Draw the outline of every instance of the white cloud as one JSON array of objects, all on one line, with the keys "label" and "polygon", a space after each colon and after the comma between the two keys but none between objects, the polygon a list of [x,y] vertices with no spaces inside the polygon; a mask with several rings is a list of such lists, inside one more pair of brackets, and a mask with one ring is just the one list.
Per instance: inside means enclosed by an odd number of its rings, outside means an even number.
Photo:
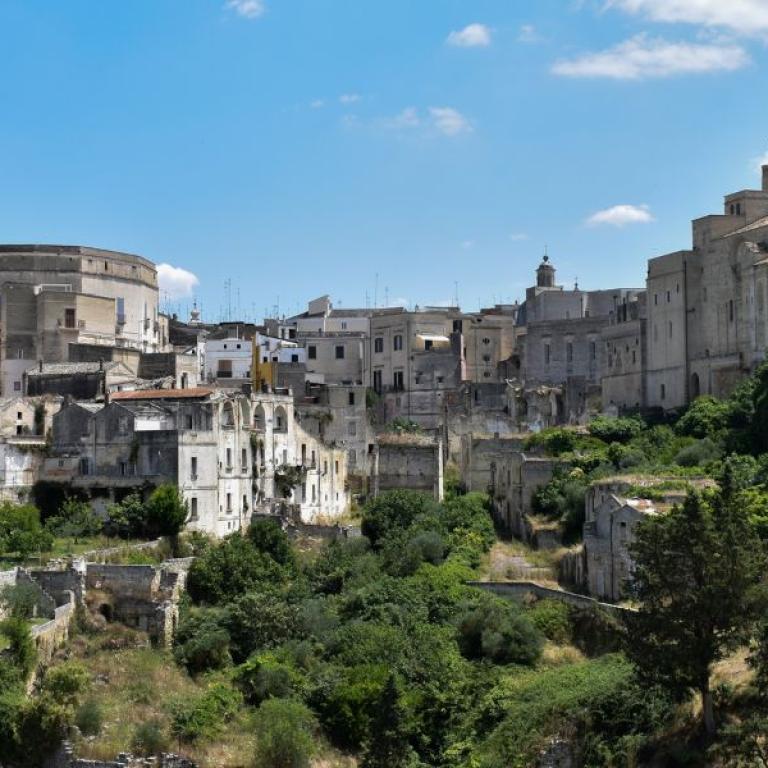
[{"label": "white cloud", "polygon": [[413,107],[407,107],[392,119],[388,121],[391,126],[395,128],[414,128],[421,125],[421,120],[417,108]]},{"label": "white cloud", "polygon": [[465,250],[470,250],[474,248],[475,244],[476,243],[472,240],[466,240],[461,243],[461,248]]},{"label": "white cloud", "polygon": [[478,23],[473,23],[460,30],[451,32],[446,40],[447,44],[458,47],[488,47],[491,43],[492,34],[490,28],[485,25]]},{"label": "white cloud", "polygon": [[325,105],[325,101],[321,99],[316,99],[310,102],[310,107],[313,109],[320,109],[324,107]]},{"label": "white cloud", "polygon": [[196,275],[182,268],[172,266],[171,264],[162,263],[157,266],[157,272],[159,288],[162,293],[167,295],[169,299],[178,299],[191,296],[195,287],[199,284],[199,280]]},{"label": "white cloud", "polygon": [[628,224],[643,223],[650,223],[654,220],[647,205],[638,206],[626,204],[621,204],[595,213],[587,219],[587,226],[594,226],[609,225],[611,226],[622,227]]},{"label": "white cloud", "polygon": [[764,0],[607,0],[607,6],[618,8],[629,13],[642,15],[655,22],[681,22],[728,29],[739,34],[752,35],[768,32],[768,3]]},{"label": "white cloud", "polygon": [[764,165],[768,165],[768,152],[766,152],[759,156],[752,159],[751,165],[756,171],[761,172]]},{"label": "white cloud", "polygon": [[266,8],[263,0],[227,0],[226,4],[226,8],[232,10],[240,16],[251,19],[259,17],[265,12]]},{"label": "white cloud", "polygon": [[510,236],[510,240],[514,242],[518,242],[528,240],[529,238],[528,234],[521,232],[516,233],[512,233]]},{"label": "white cloud", "polygon": [[429,112],[433,122],[434,127],[443,134],[449,136],[454,136],[473,131],[472,123],[456,109],[449,107],[430,107]]},{"label": "white cloud", "polygon": [[360,99],[359,94],[355,93],[346,93],[339,96],[339,103],[347,105],[357,103]]},{"label": "white cloud", "polygon": [[517,40],[522,43],[531,44],[540,42],[541,38],[533,25],[525,24],[520,27]]},{"label": "white cloud", "polygon": [[657,38],[649,38],[641,34],[604,51],[589,53],[571,60],[560,60],[551,67],[554,74],[567,77],[604,78],[631,80],[678,75],[737,70],[749,64],[749,57],[744,49],[736,45],[699,44],[682,42],[670,42]]}]

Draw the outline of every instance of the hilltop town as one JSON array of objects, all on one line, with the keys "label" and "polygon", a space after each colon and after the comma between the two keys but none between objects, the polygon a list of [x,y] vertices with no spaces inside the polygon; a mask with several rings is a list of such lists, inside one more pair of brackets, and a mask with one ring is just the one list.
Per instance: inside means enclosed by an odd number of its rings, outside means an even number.
[{"label": "hilltop town", "polygon": [[[690,247],[648,260],[644,287],[586,288],[558,284],[556,258],[544,255],[521,302],[466,312],[457,306],[336,308],[328,296],[317,297],[298,315],[207,323],[196,306],[187,317],[161,313],[156,265],[140,256],[78,245],[0,245],[0,616],[8,670],[8,733],[0,727],[0,766],[247,765],[255,749],[257,765],[313,765],[472,766],[682,765],[685,749],[714,765],[737,765],[726,740],[714,741],[716,717],[736,729],[754,696],[750,648],[759,642],[751,593],[765,578],[756,558],[768,533],[763,398],[768,330],[768,166],[763,166],[763,188],[727,194],[722,212],[694,220]],[[652,675],[651,621],[688,588],[684,578],[655,608],[651,538],[684,511],[691,526],[683,539],[714,526],[694,557],[730,558],[745,582],[720,600],[703,675],[679,671],[677,688]],[[725,662],[737,665],[742,698],[712,700]],[[697,690],[707,739],[698,736],[699,712],[681,709]],[[612,706],[626,707],[628,721],[618,726],[607,713]],[[749,528],[737,536],[736,506],[749,514]],[[755,754],[765,747],[762,720],[754,733]],[[46,736],[25,758],[35,728]],[[135,675],[146,676],[148,690],[134,691]],[[707,582],[688,599],[702,601]],[[631,626],[644,626],[633,646]]]}]

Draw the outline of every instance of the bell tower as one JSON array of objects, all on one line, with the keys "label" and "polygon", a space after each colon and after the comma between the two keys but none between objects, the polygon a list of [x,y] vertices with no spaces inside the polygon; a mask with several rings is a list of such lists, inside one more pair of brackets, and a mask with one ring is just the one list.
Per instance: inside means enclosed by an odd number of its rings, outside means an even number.
[{"label": "bell tower", "polygon": [[545,254],[542,262],[537,269],[536,273],[537,279],[536,284],[538,288],[555,288],[555,277],[556,271],[550,262],[547,254]]}]

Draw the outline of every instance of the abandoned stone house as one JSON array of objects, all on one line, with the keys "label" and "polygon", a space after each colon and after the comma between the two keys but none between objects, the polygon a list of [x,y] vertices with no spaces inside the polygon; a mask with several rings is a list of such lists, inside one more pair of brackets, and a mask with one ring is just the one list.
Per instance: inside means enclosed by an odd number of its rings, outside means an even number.
[{"label": "abandoned stone house", "polygon": [[[254,511],[276,513],[282,509],[307,522],[322,518],[336,519],[347,510],[346,454],[305,433],[295,419],[292,400],[287,394],[230,395],[207,388],[180,390],[149,390],[115,393],[107,405],[68,402],[54,419],[52,457],[46,461],[45,480],[67,482],[99,500],[97,507],[133,491],[145,491],[169,482],[178,485],[189,511],[188,528],[222,536],[246,527]],[[290,487],[282,480],[291,477]]]}]

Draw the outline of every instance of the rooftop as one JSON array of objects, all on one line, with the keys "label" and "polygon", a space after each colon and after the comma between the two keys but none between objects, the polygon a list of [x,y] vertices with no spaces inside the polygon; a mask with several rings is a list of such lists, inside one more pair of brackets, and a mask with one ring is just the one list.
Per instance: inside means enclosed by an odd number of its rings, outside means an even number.
[{"label": "rooftop", "polygon": [[120,363],[112,361],[107,361],[102,363],[96,362],[62,363],[44,363],[40,366],[31,367],[27,372],[27,376],[34,377],[53,375],[91,374],[111,370],[118,367],[122,367]]},{"label": "rooftop", "polygon": [[87,246],[75,245],[47,244],[0,244],[0,254],[45,254],[89,256],[99,258],[112,258],[137,260],[154,269],[156,264],[145,258],[135,254]]},{"label": "rooftop", "polygon": [[142,390],[122,392],[115,392],[109,397],[113,401],[123,401],[152,400],[156,399],[165,400],[196,399],[201,399],[209,396],[214,393],[214,389],[207,387],[196,387],[198,388],[178,389],[160,389]]}]

